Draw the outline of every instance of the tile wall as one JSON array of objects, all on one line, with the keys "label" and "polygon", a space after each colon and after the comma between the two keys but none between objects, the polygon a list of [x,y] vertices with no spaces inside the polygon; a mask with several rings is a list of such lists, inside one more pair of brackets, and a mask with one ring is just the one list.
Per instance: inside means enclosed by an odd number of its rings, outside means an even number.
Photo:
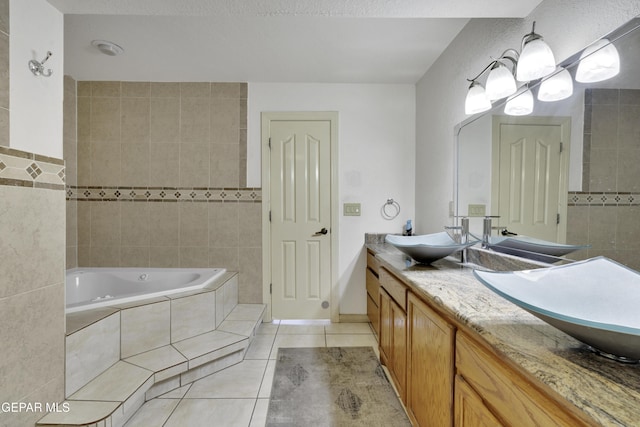
[{"label": "tile wall", "polygon": [[9,23],[9,0],[0,0],[0,146],[9,146],[9,112],[10,100],[9,87],[10,83],[9,74],[9,34],[10,30]]},{"label": "tile wall", "polygon": [[578,244],[589,243],[591,248],[576,254],[575,258],[586,258],[602,255],[619,261],[632,268],[640,270],[640,176],[640,90],[616,89],[586,89],[585,102],[583,168],[583,192],[569,192],[567,242]]},{"label": "tile wall", "polygon": [[[64,257],[60,251],[64,244],[64,165],[62,160],[49,158],[9,148],[9,0],[0,0],[0,344],[0,402],[42,404],[62,401],[64,397],[64,356],[65,330],[64,307]],[[11,412],[3,410],[0,414],[0,426],[32,426],[45,413],[36,411]]]},{"label": "tile wall", "polygon": [[[69,190],[77,187],[77,108],[76,81],[69,76],[64,76],[63,126],[63,150],[65,163],[66,183]],[[68,269],[78,267],[78,254],[77,249],[78,244],[77,233],[77,201],[68,197],[66,204],[66,266]]]},{"label": "tile wall", "polygon": [[[77,266],[164,267],[222,267],[239,272],[239,298],[242,303],[262,302],[261,231],[261,189],[246,187],[247,83],[222,83],[98,82],[78,81],[77,86],[77,181],[67,187],[68,202],[77,205]],[[69,265],[75,265],[73,251],[69,249]],[[73,243],[73,230],[67,233]]]},{"label": "tile wall", "polygon": [[[0,146],[0,343],[0,402],[41,404],[44,408],[45,402],[60,402],[64,397],[64,347],[65,343],[64,290],[64,255],[60,252],[64,245],[65,214],[64,167],[63,161]],[[32,425],[45,414],[38,411],[8,412],[3,410],[0,414],[0,425],[13,426]]]}]

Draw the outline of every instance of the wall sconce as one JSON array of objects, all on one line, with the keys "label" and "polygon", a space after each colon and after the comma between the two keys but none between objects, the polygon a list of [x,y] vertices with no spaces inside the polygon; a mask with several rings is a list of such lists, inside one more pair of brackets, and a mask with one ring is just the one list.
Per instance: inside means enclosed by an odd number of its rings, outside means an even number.
[{"label": "wall sconce", "polygon": [[602,81],[616,76],[620,70],[620,58],[617,50],[613,44],[607,39],[602,39],[587,47],[580,56],[580,61],[576,73],[576,81],[583,83],[590,83]]},{"label": "wall sconce", "polygon": [[535,80],[547,76],[556,70],[556,62],[553,53],[548,45],[544,41],[541,35],[535,33],[535,20],[531,32],[523,37],[521,51],[516,70],[516,78],[522,82]]},{"label": "wall sconce", "polygon": [[[494,60],[480,72],[477,76],[472,79],[467,80],[471,82],[465,103],[465,114],[473,114],[491,109],[491,101],[497,100],[513,94],[517,91],[517,85],[514,75],[517,62],[518,52],[512,49],[507,49],[499,58]],[[486,82],[486,89],[477,81],[487,70],[490,70]],[[511,71],[507,66],[507,61],[511,62],[512,66]],[[514,57],[507,54],[513,51]]]},{"label": "wall sconce", "polygon": [[52,74],[52,69],[44,70],[44,65],[48,59],[52,56],[52,52],[48,51],[45,57],[42,61],[32,60],[29,61],[28,64],[30,71],[36,76],[50,77]]},{"label": "wall sconce", "polygon": [[486,111],[490,109],[492,105],[489,99],[486,94],[485,88],[481,84],[474,80],[472,80],[466,97],[465,104],[465,113],[470,115]]}]

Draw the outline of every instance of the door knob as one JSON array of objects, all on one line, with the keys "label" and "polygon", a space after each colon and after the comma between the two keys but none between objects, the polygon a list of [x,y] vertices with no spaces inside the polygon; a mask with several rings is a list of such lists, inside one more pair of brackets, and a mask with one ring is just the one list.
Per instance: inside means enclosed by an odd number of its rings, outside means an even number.
[{"label": "door knob", "polygon": [[313,236],[327,235],[328,231],[327,229],[323,227],[321,230],[316,232]]}]

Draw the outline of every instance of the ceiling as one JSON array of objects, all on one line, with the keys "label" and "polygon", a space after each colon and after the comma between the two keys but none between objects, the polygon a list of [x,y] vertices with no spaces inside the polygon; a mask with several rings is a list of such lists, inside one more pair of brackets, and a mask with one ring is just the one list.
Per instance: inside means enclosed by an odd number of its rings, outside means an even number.
[{"label": "ceiling", "polygon": [[[487,0],[480,2],[473,0],[444,1],[440,0],[253,0],[47,0],[65,15],[65,72],[78,80],[302,82],[353,83],[416,83],[472,17],[523,17],[528,15],[542,0]],[[123,47],[126,53],[115,57],[105,56],[90,44],[95,39],[109,40]]]}]

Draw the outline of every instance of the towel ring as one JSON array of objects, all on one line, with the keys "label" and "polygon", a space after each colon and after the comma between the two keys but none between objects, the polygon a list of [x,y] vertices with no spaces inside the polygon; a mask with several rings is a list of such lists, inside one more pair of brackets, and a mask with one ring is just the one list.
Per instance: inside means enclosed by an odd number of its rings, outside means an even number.
[{"label": "towel ring", "polygon": [[381,208],[381,214],[383,218],[387,220],[391,220],[395,218],[399,215],[400,211],[400,206],[398,202],[391,198],[388,198]]}]

